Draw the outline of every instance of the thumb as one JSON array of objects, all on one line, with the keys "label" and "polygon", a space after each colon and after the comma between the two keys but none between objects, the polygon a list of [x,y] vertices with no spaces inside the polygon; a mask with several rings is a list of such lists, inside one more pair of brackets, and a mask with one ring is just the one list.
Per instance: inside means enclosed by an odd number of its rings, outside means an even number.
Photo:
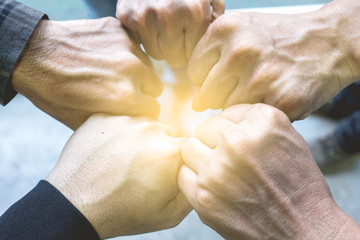
[{"label": "thumb", "polygon": [[200,93],[200,87],[195,86],[193,100],[192,106],[193,110],[200,112],[204,111],[208,108],[207,107],[201,98]]}]

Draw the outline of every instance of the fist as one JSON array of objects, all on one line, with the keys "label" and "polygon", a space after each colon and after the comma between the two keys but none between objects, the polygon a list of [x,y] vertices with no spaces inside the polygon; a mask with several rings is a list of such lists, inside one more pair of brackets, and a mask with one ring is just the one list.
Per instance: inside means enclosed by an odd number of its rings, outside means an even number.
[{"label": "fist", "polygon": [[190,80],[196,85],[196,94],[194,98],[193,106],[197,110],[226,108],[234,104],[247,103],[265,103],[276,107],[284,112],[292,121],[304,118],[329,100],[350,82],[358,76],[350,61],[350,55],[344,54],[348,52],[338,46],[336,36],[332,26],[318,21],[321,12],[291,15],[252,13],[242,13],[233,11],[226,13],[214,21],[196,47],[188,64],[188,73]]},{"label": "fist", "polygon": [[195,46],[198,41],[206,31],[211,21],[224,12],[224,4],[223,0],[160,0],[156,1],[146,0],[118,0],[117,7],[117,17],[123,24],[137,42],[142,43],[147,53],[152,57],[159,60],[164,58],[172,67],[180,67],[186,64]]},{"label": "fist", "polygon": [[184,139],[177,137],[176,131],[167,125],[147,118],[136,118],[98,114],[91,117],[75,132],[65,147],[57,164],[46,179],[63,193],[84,215],[94,227],[102,239],[123,235],[130,235],[154,231],[172,227],[178,224],[189,212],[191,208],[183,194],[179,191],[177,180],[178,170],[182,164],[180,149]]},{"label": "fist", "polygon": [[[273,107],[262,104],[254,105],[238,105],[231,107],[223,112],[220,117],[213,117],[200,124],[196,132],[196,137],[185,142],[182,147],[182,157],[185,164],[181,169],[179,175],[179,186],[204,223],[214,229],[226,239],[317,239],[324,237],[321,227],[316,223],[320,222],[326,225],[341,215],[339,210],[333,200],[327,183],[316,165],[306,144],[302,137],[296,132],[285,114]],[[329,212],[334,212],[330,217]],[[313,238],[309,236],[318,236]]]},{"label": "fist", "polygon": [[103,18],[94,20],[82,20],[61,22],[47,21],[41,21],[31,38],[13,74],[12,81],[15,90],[24,95],[41,109],[71,128],[76,129],[92,114],[101,112],[118,115],[143,116],[157,117],[161,109],[155,98],[162,93],[162,86],[161,82],[154,73],[150,60],[130,38],[118,20],[114,18]]}]

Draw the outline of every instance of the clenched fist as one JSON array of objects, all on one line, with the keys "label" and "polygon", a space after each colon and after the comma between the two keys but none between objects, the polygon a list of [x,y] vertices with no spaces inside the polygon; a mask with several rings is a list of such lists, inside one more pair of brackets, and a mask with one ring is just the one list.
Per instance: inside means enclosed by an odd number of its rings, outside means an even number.
[{"label": "clenched fist", "polygon": [[137,42],[142,43],[147,53],[152,57],[156,59],[165,59],[172,67],[179,67],[185,65],[189,58],[196,44],[205,32],[213,19],[220,15],[224,12],[224,0],[159,0],[155,1],[151,0],[118,0],[116,15]]},{"label": "clenched fist", "polygon": [[316,164],[303,138],[295,131],[286,115],[280,111],[270,106],[262,104],[253,105],[236,105],[227,109],[218,117],[213,117],[200,124],[196,132],[196,137],[185,142],[182,147],[182,157],[185,164],[179,172],[179,182],[180,188],[199,215],[202,221],[215,230],[225,238],[230,240],[251,239],[359,239],[360,227],[336,205],[331,195],[329,187]]},{"label": "clenched fist", "polygon": [[154,231],[172,227],[178,224],[189,212],[191,208],[183,194],[179,190],[177,183],[177,174],[182,163],[180,149],[184,139],[177,137],[177,133],[171,126],[146,118],[134,118],[123,116],[114,116],[98,114],[90,117],[74,134],[66,145],[56,165],[46,179],[61,192],[65,195],[67,199],[75,205],[91,223],[102,239],[123,235],[130,235]]},{"label": "clenched fist", "polygon": [[82,20],[61,22],[42,20],[36,28],[12,75],[12,83],[15,90],[28,98],[38,107],[74,130],[78,127],[92,114],[102,112],[119,115],[146,116],[157,117],[161,109],[155,98],[162,93],[162,84],[153,72],[150,60],[130,38],[118,20],[114,18],[104,18],[93,20]]},{"label": "clenched fist", "polygon": [[197,45],[188,64],[188,75],[196,87],[196,93],[193,105],[196,110],[227,108],[232,105],[242,103],[264,103],[272,105],[286,113],[291,120],[303,119],[333,97],[343,88],[360,77],[359,50],[356,38],[358,32],[356,28],[358,19],[356,9],[360,9],[360,4],[345,0],[339,0],[315,12],[291,15],[252,13],[228,12],[216,19],[210,26],[207,32]]}]

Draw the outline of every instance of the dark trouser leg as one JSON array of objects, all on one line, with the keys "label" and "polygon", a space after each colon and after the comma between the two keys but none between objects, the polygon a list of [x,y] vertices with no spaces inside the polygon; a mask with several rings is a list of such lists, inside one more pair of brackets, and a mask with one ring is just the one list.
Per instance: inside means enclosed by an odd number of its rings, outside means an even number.
[{"label": "dark trouser leg", "polygon": [[360,151],[360,110],[359,110],[357,111],[356,111],[346,119],[340,123],[337,127],[335,131],[335,135],[336,139],[341,147],[346,151],[351,153]]},{"label": "dark trouser leg", "polygon": [[329,112],[330,117],[338,119],[348,116],[353,112],[360,109],[360,81],[357,81],[344,89],[331,100],[330,99],[330,103],[334,105],[334,109],[330,114]]}]

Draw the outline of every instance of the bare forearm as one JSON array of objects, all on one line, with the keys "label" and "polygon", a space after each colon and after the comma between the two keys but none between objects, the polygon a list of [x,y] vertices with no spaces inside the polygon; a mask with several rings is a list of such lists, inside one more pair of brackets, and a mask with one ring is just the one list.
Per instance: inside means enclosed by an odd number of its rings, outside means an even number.
[{"label": "bare forearm", "polygon": [[302,233],[300,239],[334,239],[341,240],[352,239],[356,240],[360,239],[360,227],[353,219],[337,206],[335,202],[332,199],[329,201],[318,202],[318,204],[314,204],[311,211],[307,212],[310,214],[303,214],[302,218],[302,222],[305,223],[305,228],[301,229]]},{"label": "bare forearm", "polygon": [[336,0],[324,6],[323,8],[319,10],[319,22],[326,22],[330,25],[335,29],[334,35],[336,40],[334,43],[342,52],[344,54],[346,63],[349,69],[348,75],[343,76],[342,83],[346,86],[359,79],[360,77],[360,24],[359,26],[360,18],[359,14],[360,8],[360,1],[344,0]]}]

